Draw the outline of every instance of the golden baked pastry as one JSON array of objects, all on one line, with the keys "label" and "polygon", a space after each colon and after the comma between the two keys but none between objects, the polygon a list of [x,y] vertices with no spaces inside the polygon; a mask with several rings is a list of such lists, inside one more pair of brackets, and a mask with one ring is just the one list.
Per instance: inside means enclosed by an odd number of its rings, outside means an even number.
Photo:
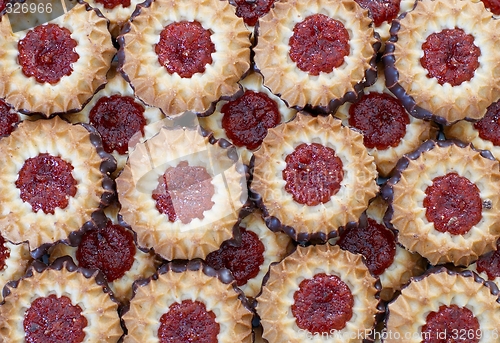
[{"label": "golden baked pastry", "polygon": [[88,0],[87,2],[93,7],[98,9],[109,21],[109,30],[113,37],[117,37],[124,26],[130,18],[136,8],[137,5],[144,1],[138,0]]},{"label": "golden baked pastry", "polygon": [[[27,267],[31,260],[28,244],[24,243],[18,244],[13,244],[7,241],[0,235],[0,289],[3,288],[6,283],[18,279],[24,275]],[[0,301],[3,301],[3,295],[0,291]]]}]

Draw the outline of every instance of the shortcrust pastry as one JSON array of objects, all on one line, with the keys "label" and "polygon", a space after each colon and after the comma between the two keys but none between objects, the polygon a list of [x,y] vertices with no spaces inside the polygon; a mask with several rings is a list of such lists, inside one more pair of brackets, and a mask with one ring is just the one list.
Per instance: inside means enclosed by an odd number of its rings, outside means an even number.
[{"label": "shortcrust pastry", "polygon": [[497,242],[497,250],[487,253],[479,257],[477,261],[469,266],[468,269],[473,271],[477,273],[485,280],[492,281],[496,283],[497,287],[500,287],[500,239]]},{"label": "shortcrust pastry", "polygon": [[10,135],[21,121],[27,119],[32,119],[37,116],[29,117],[20,113],[15,111],[13,107],[5,102],[4,100],[0,99],[0,138]]},{"label": "shortcrust pastry", "polygon": [[[3,288],[6,283],[18,279],[25,274],[28,265],[31,260],[28,244],[24,243],[18,244],[14,244],[7,241],[0,235],[0,288]],[[0,292],[0,301],[3,301],[3,296]]]},{"label": "shortcrust pastry", "polygon": [[375,316],[378,312],[377,307],[375,280],[361,260],[361,256],[342,250],[337,246],[323,245],[304,247],[298,246],[296,251],[284,259],[281,263],[272,265],[261,295],[257,299],[257,312],[260,317],[264,331],[263,336],[270,343],[296,343],[309,341],[314,343],[323,342],[322,335],[329,337],[328,342],[360,342],[375,324]]},{"label": "shortcrust pastry", "polygon": [[235,9],[227,1],[209,0],[182,1],[160,0],[146,2],[138,6],[137,11],[118,39],[122,47],[119,54],[121,68],[138,96],[147,104],[161,108],[166,115],[174,115],[188,110],[198,113],[208,112],[212,104],[222,96],[234,94],[238,89],[237,83],[250,66],[250,33],[245,26],[242,19],[235,16]]},{"label": "shortcrust pastry", "polygon": [[369,200],[374,197],[378,189],[375,179],[377,175],[373,157],[369,156],[363,144],[363,138],[361,134],[341,125],[341,121],[332,117],[313,117],[303,113],[298,113],[295,119],[269,130],[260,149],[255,152],[253,179],[251,187],[263,209],[267,224],[273,231],[283,230],[299,241],[307,241],[312,238],[325,241],[335,235],[337,229],[349,222],[357,221],[362,212],[366,210]]},{"label": "shortcrust pastry", "polygon": [[98,9],[109,21],[109,30],[113,37],[117,37],[124,26],[130,18],[135,9],[137,5],[144,1],[138,0],[88,0],[87,2],[93,7]]},{"label": "shortcrust pastry", "polygon": [[398,173],[389,180],[383,191],[384,196],[390,203],[388,219],[399,233],[398,239],[408,250],[418,252],[432,264],[451,262],[456,265],[468,265],[481,255],[495,249],[495,243],[500,234],[500,214],[498,210],[500,205],[499,190],[500,175],[498,162],[484,157],[470,146],[449,141],[427,141],[415,152],[404,157],[397,167]]},{"label": "shortcrust pastry", "polygon": [[250,28],[254,28],[258,22],[260,17],[261,17],[268,13],[273,6],[276,0],[257,0],[253,1],[241,0],[230,0],[229,2],[236,7],[236,15],[244,20],[245,24]]}]

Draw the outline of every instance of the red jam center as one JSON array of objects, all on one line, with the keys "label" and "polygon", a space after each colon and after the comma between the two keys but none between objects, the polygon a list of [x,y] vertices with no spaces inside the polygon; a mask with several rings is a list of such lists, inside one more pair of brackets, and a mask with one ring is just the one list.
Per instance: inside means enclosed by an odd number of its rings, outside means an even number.
[{"label": "red jam center", "polygon": [[500,101],[491,104],[487,109],[485,116],[480,120],[474,124],[474,128],[478,131],[479,136],[483,139],[490,141],[496,146],[500,146]]},{"label": "red jam center", "polygon": [[377,276],[383,273],[393,262],[396,250],[396,243],[394,234],[383,225],[379,224],[374,220],[368,217],[368,225],[364,228],[358,227],[346,230],[341,234],[337,244],[343,249],[356,254],[362,254],[365,258],[365,263],[372,274]]},{"label": "red jam center", "polygon": [[435,229],[441,232],[448,232],[454,235],[461,235],[465,234],[482,219],[482,203],[478,187],[466,178],[462,177],[455,173],[449,173],[445,175],[434,179],[432,185],[425,190],[426,197],[424,199],[423,204],[426,209],[426,217],[429,222],[433,222]]},{"label": "red jam center", "polygon": [[190,223],[194,218],[203,219],[204,217],[203,212],[209,210],[213,207],[214,203],[211,199],[215,192],[215,188],[211,182],[212,178],[203,166],[189,166],[187,161],[182,161],[175,167],[171,167],[166,170],[164,174],[159,177],[159,183],[157,187],[153,192],[152,196],[156,203],[156,207],[159,212],[168,216],[169,221],[173,222],[179,218],[184,225]]},{"label": "red jam center", "polygon": [[267,134],[269,128],[272,128],[279,124],[281,119],[277,104],[265,94],[247,90],[244,95],[237,99],[224,104],[221,109],[221,113],[223,114],[222,125],[229,139],[237,146],[245,146],[251,150],[258,148]]},{"label": "red jam center", "polygon": [[26,311],[23,323],[25,334],[25,339],[27,343],[58,343],[62,342],[73,343],[83,342],[85,335],[84,329],[87,325],[87,319],[81,314],[82,310],[80,306],[76,305],[72,305],[71,301],[66,295],[59,298],[54,295],[50,295],[47,297],[41,297],[34,300],[28,310]]},{"label": "red jam center", "polygon": [[245,285],[250,280],[258,275],[260,268],[264,261],[264,254],[265,248],[263,244],[255,233],[244,228],[240,226],[241,236],[241,245],[237,247],[226,244],[222,244],[220,249],[209,254],[206,259],[207,264],[218,270],[223,268],[227,268],[231,271],[239,286]]},{"label": "red jam center", "polygon": [[392,147],[398,146],[401,140],[406,135],[406,125],[410,122],[408,114],[398,100],[388,94],[382,93],[369,93],[361,98],[357,103],[353,103],[349,109],[349,125],[362,131],[364,138],[364,143],[367,148],[376,148],[382,150]]},{"label": "red jam center", "polygon": [[6,241],[3,236],[0,235],[0,271],[2,271],[6,266],[6,261],[10,256],[10,251],[8,247],[6,245]]},{"label": "red jam center", "polygon": [[155,47],[155,51],[158,56],[159,63],[165,67],[170,74],[177,73],[183,78],[189,78],[196,73],[204,73],[206,64],[212,64],[212,59],[211,54],[215,52],[215,46],[211,40],[211,32],[203,28],[201,24],[197,21],[191,22],[184,21],[170,24],[163,29],[160,35],[160,39],[158,43]]},{"label": "red jam center", "polygon": [[476,268],[479,273],[485,272],[488,276],[488,280],[493,280],[498,277],[500,277],[500,239],[497,242],[497,250],[491,252],[481,256],[477,261]]},{"label": "red jam center", "polygon": [[111,282],[122,277],[133,265],[136,248],[134,242],[133,234],[120,225],[115,225],[109,220],[107,224],[104,228],[88,230],[83,236],[76,252],[76,258],[80,267],[86,268],[98,269],[105,275],[108,282]]},{"label": "red jam center", "polygon": [[72,64],[78,60],[79,56],[74,50],[78,43],[70,37],[71,33],[67,28],[52,24],[38,26],[28,32],[24,38],[19,41],[18,46],[19,54],[18,59],[24,74],[28,77],[34,76],[37,82],[55,84],[64,76],[68,76],[73,72]]},{"label": "red jam center", "polygon": [[217,337],[220,331],[220,327],[216,320],[216,315],[211,311],[207,311],[205,304],[198,301],[185,300],[180,303],[174,303],[169,307],[169,311],[161,316],[160,321],[160,326],[158,332],[158,336],[160,343],[218,343]]},{"label": "red jam center", "polygon": [[496,15],[500,15],[500,0],[482,0],[486,8],[488,8],[492,13]]},{"label": "red jam center", "polygon": [[290,154],[285,158],[286,166],[282,173],[283,179],[286,181],[285,190],[291,194],[296,202],[310,206],[314,206],[319,204],[328,202],[332,196],[336,194],[340,189],[344,174],[342,161],[335,155],[335,151],[328,147],[315,143],[310,144],[302,143]]},{"label": "red jam center", "polygon": [[14,130],[16,123],[20,121],[19,115],[16,113],[11,111],[10,107],[2,100],[0,98],[0,137],[7,136]]},{"label": "red jam center", "polygon": [[54,214],[54,210],[58,207],[62,209],[66,208],[69,202],[69,197],[73,197],[76,193],[77,189],[77,181],[72,177],[73,166],[59,157],[44,153],[42,153],[35,157],[27,159],[19,172],[19,176],[15,183],[16,187],[20,190],[20,196],[23,201],[27,202],[31,205],[34,212],[38,212],[41,208],[45,214],[49,213]]},{"label": "red jam center", "polygon": [[374,22],[375,26],[378,27],[385,22],[391,23],[397,16],[399,12],[400,8],[400,0],[355,0],[360,6],[364,8],[369,10]]},{"label": "red jam center", "polygon": [[235,0],[236,8],[236,16],[243,18],[244,22],[249,26],[255,26],[259,18],[269,12],[271,8],[274,3],[274,0]]},{"label": "red jam center", "polygon": [[420,61],[422,66],[428,71],[428,78],[436,77],[440,85],[448,83],[455,87],[465,81],[469,81],[474,75],[475,70],[479,67],[479,63],[478,59],[481,54],[480,50],[474,43],[474,36],[467,34],[461,29],[457,28],[453,29],[445,29],[437,33],[432,33],[422,45],[422,49],[424,54]]},{"label": "red jam center", "polygon": [[351,318],[353,313],[354,298],[348,286],[338,277],[334,275],[321,274],[317,274],[311,279],[306,279],[301,282],[298,289],[294,294],[294,303],[291,308],[296,321],[297,326],[312,333],[329,333],[333,330],[342,330]]},{"label": "red jam center", "polygon": [[4,10],[6,7],[7,1],[5,0],[0,0],[0,12]]},{"label": "red jam center", "polygon": [[350,54],[349,38],[349,34],[342,23],[323,14],[315,14],[308,17],[300,23],[296,24],[293,30],[293,34],[289,41],[290,49],[290,57],[297,65],[299,69],[312,75],[317,75],[321,72],[329,73],[344,63],[344,57]]},{"label": "red jam center", "polygon": [[100,98],[90,112],[89,118],[91,123],[97,130],[101,136],[104,148],[106,152],[110,153],[115,150],[120,154],[125,154],[128,150],[128,144],[133,135],[140,131],[143,135],[146,122],[144,115],[144,107],[134,101],[134,98],[126,96],[114,95],[113,96]]},{"label": "red jam center", "polygon": [[447,306],[442,304],[437,312],[430,312],[426,319],[426,323],[422,328],[422,343],[445,343],[452,342],[477,343],[481,337],[479,322],[472,312],[467,308],[454,305]]},{"label": "red jam center", "polygon": [[130,0],[95,0],[96,2],[101,4],[107,9],[112,9],[116,7],[121,5],[124,8],[129,7],[131,3]]}]

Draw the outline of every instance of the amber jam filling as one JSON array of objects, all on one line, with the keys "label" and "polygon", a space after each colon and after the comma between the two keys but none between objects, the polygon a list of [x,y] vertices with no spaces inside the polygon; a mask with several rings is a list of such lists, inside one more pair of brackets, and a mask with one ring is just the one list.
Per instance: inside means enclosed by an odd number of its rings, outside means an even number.
[{"label": "amber jam filling", "polygon": [[241,243],[238,247],[223,243],[220,249],[209,254],[206,259],[207,264],[218,270],[224,268],[230,269],[239,287],[246,284],[249,280],[257,276],[264,261],[264,255],[265,247],[255,232],[249,231],[242,227],[240,227],[241,237]]},{"label": "amber jam filling", "polygon": [[101,4],[107,9],[112,9],[120,5],[125,8],[130,6],[131,3],[130,0],[95,0],[96,2]]},{"label": "amber jam filling", "polygon": [[73,166],[58,156],[53,156],[47,153],[40,153],[38,156],[27,159],[19,172],[19,176],[15,183],[16,187],[20,190],[20,198],[31,205],[34,212],[38,212],[41,208],[45,214],[49,213],[54,214],[55,207],[63,209],[67,207],[69,202],[69,198],[75,196],[77,189],[77,181],[72,177]]},{"label": "amber jam filling", "polygon": [[129,141],[139,130],[143,135],[146,122],[144,115],[145,110],[143,106],[135,102],[133,97],[114,95],[113,96],[100,98],[90,112],[89,116],[90,124],[94,126],[102,137],[103,146],[106,152],[110,153],[116,150],[120,154],[127,154]]},{"label": "amber jam filling", "polygon": [[164,174],[159,177],[158,185],[152,194],[153,199],[156,200],[156,207],[159,212],[168,216],[169,221],[173,222],[178,219],[184,224],[190,223],[194,218],[203,219],[205,211],[209,210],[213,207],[214,203],[211,199],[215,192],[215,188],[211,182],[212,178],[205,168],[201,166],[189,166],[187,161],[182,161],[175,167],[169,167]]},{"label": "amber jam filling", "polygon": [[73,72],[72,64],[78,60],[79,56],[74,50],[78,43],[71,37],[71,32],[66,28],[53,24],[47,24],[38,26],[28,32],[24,38],[19,41],[18,46],[19,53],[18,60],[24,74],[28,77],[35,77],[37,82],[55,84],[64,76],[68,76]]},{"label": "amber jam filling", "polygon": [[207,343],[218,343],[217,337],[220,331],[220,327],[216,320],[216,315],[211,311],[207,311],[205,304],[198,301],[185,300],[180,303],[174,303],[169,307],[169,311],[161,316],[160,321],[160,326],[158,332],[158,336],[160,343],[186,342]]},{"label": "amber jam filling", "polygon": [[454,235],[461,235],[465,234],[482,219],[482,203],[478,187],[466,178],[454,173],[449,173],[443,176],[437,177],[433,180],[432,185],[426,188],[425,192],[426,196],[424,199],[423,204],[426,209],[426,217],[429,222],[433,222],[435,229],[441,232],[448,232]]},{"label": "amber jam filling", "polygon": [[276,102],[271,99],[264,93],[247,90],[242,96],[235,100],[228,102],[222,106],[221,111],[223,115],[222,121],[222,125],[229,139],[237,146],[244,146],[251,150],[258,148],[267,134],[269,128],[273,128],[280,123],[281,117]]},{"label": "amber jam filling", "polygon": [[406,126],[410,121],[409,116],[404,108],[396,98],[384,93],[370,93],[365,95],[357,102],[352,104],[349,109],[349,125],[362,131],[364,144],[368,148],[376,148],[382,150],[398,146],[401,140],[406,135]]},{"label": "amber jam filling", "polygon": [[57,297],[53,294],[46,297],[41,297],[34,300],[29,309],[26,310],[23,323],[25,334],[25,339],[27,343],[58,343],[62,342],[73,343],[83,342],[85,335],[84,329],[87,325],[87,319],[81,314],[83,309],[78,305],[73,305],[67,296]]},{"label": "amber jam filling", "polygon": [[243,18],[244,22],[249,26],[255,26],[259,18],[269,12],[271,8],[274,3],[274,0],[235,0],[236,10],[236,16]]},{"label": "amber jam filling", "polygon": [[195,21],[191,22],[184,21],[172,23],[166,26],[160,34],[160,39],[155,48],[159,63],[171,74],[176,73],[183,78],[189,78],[196,73],[204,73],[207,64],[212,64],[212,59],[211,54],[215,52],[215,46],[211,40],[211,32],[203,28],[199,22]]},{"label": "amber jam filling", "polygon": [[79,266],[86,268],[98,269],[105,275],[108,282],[111,282],[122,277],[132,267],[136,250],[133,234],[123,227],[119,225],[115,225],[109,220],[107,225],[102,228],[89,230],[83,235],[76,252],[76,256]]},{"label": "amber jam filling", "polygon": [[485,272],[488,276],[488,280],[493,280],[498,277],[500,277],[500,239],[497,242],[497,250],[493,251],[482,256],[477,260],[476,264],[476,268],[479,273]]},{"label": "amber jam filling", "polygon": [[310,206],[313,206],[330,201],[328,200],[339,191],[344,174],[342,160],[336,156],[334,149],[315,143],[309,144],[303,143],[296,147],[294,151],[285,158],[286,166],[282,173],[282,176],[286,183],[285,190],[292,195],[296,202]]},{"label": "amber jam filling", "polygon": [[489,106],[485,115],[482,119],[475,123],[474,122],[474,127],[478,132],[480,138],[490,141],[496,146],[500,146],[500,101],[497,101]]},{"label": "amber jam filling", "polygon": [[397,16],[399,12],[400,8],[400,4],[401,0],[355,0],[362,8],[368,9],[373,19],[375,26],[378,27],[385,22],[391,23]]},{"label": "amber jam filling", "polygon": [[333,330],[342,330],[353,315],[354,298],[347,284],[343,282],[340,278],[334,275],[328,275],[321,273],[316,275],[311,279],[306,279],[301,282],[298,289],[294,294],[294,303],[291,307],[293,316],[295,317],[297,326],[312,333],[329,333]]},{"label": "amber jam filling", "polygon": [[6,261],[10,256],[10,250],[6,245],[6,241],[3,236],[0,235],[0,271],[4,270],[4,269],[6,266]]},{"label": "amber jam filling", "polygon": [[350,54],[349,33],[341,22],[322,14],[313,14],[301,22],[296,24],[293,30],[293,34],[289,41],[290,49],[290,57],[297,65],[299,69],[312,75],[317,75],[321,72],[329,73],[343,64],[345,56]]},{"label": "amber jam filling", "polygon": [[470,309],[452,304],[451,306],[441,305],[437,312],[430,312],[427,316],[426,323],[422,328],[422,343],[441,343],[450,342],[477,343],[482,336],[480,330],[479,322]]},{"label": "amber jam filling", "polygon": [[489,9],[492,13],[496,15],[500,15],[500,0],[482,0],[482,1],[487,9]]},{"label": "amber jam filling", "polygon": [[368,218],[366,227],[357,227],[346,230],[341,234],[337,244],[343,249],[356,254],[362,254],[365,258],[364,263],[372,274],[376,276],[381,274],[393,263],[396,251],[396,242],[395,235],[383,225],[370,218]]},{"label": "amber jam filling", "polygon": [[7,136],[11,134],[14,129],[16,123],[20,121],[19,115],[16,113],[11,111],[10,107],[2,100],[0,98],[0,137]]},{"label": "amber jam filling", "polygon": [[422,48],[424,55],[420,60],[422,67],[428,71],[427,77],[437,79],[440,85],[448,83],[453,86],[457,86],[471,79],[474,75],[475,71],[479,66],[479,57],[481,53],[480,49],[474,44],[474,36],[467,34],[459,27],[454,29],[446,29],[428,36],[426,41],[422,44]]}]

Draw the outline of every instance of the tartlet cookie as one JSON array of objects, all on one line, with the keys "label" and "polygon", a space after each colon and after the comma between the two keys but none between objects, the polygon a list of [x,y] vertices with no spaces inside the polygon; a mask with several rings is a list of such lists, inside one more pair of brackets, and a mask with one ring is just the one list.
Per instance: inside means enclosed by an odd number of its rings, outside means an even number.
[{"label": "tartlet cookie", "polygon": [[479,257],[477,261],[469,265],[467,269],[476,272],[481,277],[485,280],[492,281],[500,288],[500,239],[497,242],[497,250],[490,252]]},{"label": "tartlet cookie", "polygon": [[[1,235],[0,238],[0,289],[8,282],[19,279],[21,277],[25,274],[27,266],[31,261],[28,244],[24,243],[18,244],[14,244],[5,240]],[[0,303],[3,299],[3,296],[0,292]]]},{"label": "tartlet cookie", "polygon": [[109,30],[112,36],[116,38],[127,22],[130,18],[136,8],[137,5],[144,1],[138,0],[88,0],[87,2],[93,7],[98,9],[109,21]]}]

